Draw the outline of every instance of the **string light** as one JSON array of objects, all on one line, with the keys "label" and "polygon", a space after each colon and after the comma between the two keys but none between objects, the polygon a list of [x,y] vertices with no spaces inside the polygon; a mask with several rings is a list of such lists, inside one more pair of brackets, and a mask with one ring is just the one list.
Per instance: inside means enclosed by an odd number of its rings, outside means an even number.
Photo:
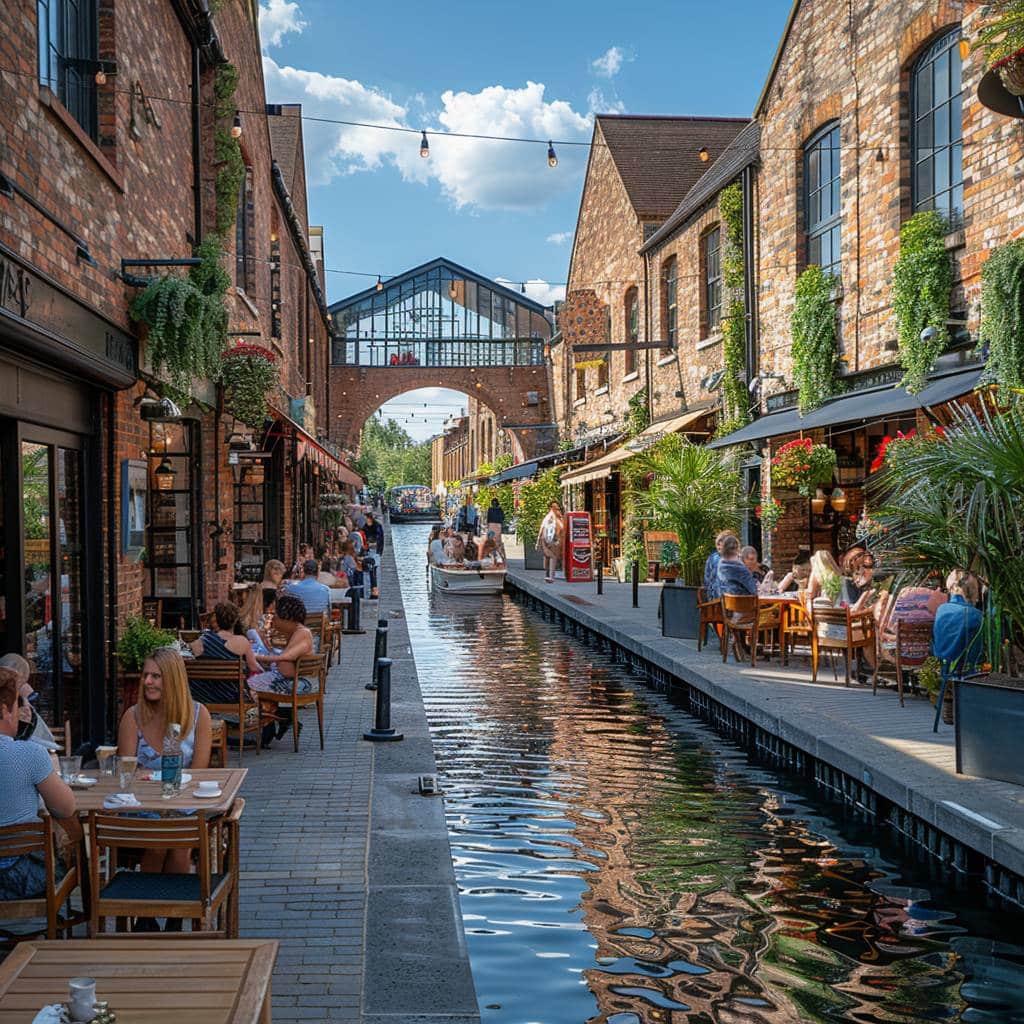
[{"label": "string light", "polygon": [[547,158],[549,167],[553,168],[557,166],[558,162],[557,156],[552,142],[550,139],[548,142]]},{"label": "string light", "polygon": [[242,125],[240,116],[240,112],[236,109],[233,120],[233,123],[231,129],[231,136],[236,139],[240,137],[242,133]]},{"label": "string light", "polygon": [[384,287],[382,279],[380,275],[378,275],[375,287],[377,292],[382,292]]},{"label": "string light", "polygon": [[107,82],[107,74],[101,66],[96,72],[94,78],[95,84],[98,86],[104,86]]},{"label": "string light", "polygon": [[708,162],[710,158],[709,152],[707,148],[702,146],[698,153],[699,158],[701,162]]},{"label": "string light", "polygon": [[419,154],[421,158],[429,158],[429,142],[425,131],[422,131],[420,145]]}]

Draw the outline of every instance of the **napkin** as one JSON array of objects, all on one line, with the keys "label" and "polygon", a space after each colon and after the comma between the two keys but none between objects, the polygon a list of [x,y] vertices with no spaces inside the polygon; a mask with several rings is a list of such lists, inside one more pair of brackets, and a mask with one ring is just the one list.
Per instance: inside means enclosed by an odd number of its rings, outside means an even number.
[{"label": "napkin", "polygon": [[128,807],[136,807],[141,805],[139,801],[132,793],[116,793],[108,795],[104,800],[103,805],[104,809],[118,809]]},{"label": "napkin", "polygon": [[33,1019],[32,1024],[67,1024],[69,1017],[68,1018],[66,1007],[61,1004],[53,1004],[44,1007],[39,1011]]}]

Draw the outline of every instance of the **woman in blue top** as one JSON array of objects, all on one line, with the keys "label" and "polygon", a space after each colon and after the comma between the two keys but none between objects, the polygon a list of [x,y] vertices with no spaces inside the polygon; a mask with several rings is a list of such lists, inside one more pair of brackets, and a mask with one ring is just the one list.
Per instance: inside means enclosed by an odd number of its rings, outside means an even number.
[{"label": "woman in blue top", "polygon": [[957,672],[973,669],[980,659],[983,615],[975,606],[979,596],[979,583],[973,575],[962,570],[953,570],[945,581],[950,600],[936,608],[933,630],[933,653],[936,658],[949,664]]}]

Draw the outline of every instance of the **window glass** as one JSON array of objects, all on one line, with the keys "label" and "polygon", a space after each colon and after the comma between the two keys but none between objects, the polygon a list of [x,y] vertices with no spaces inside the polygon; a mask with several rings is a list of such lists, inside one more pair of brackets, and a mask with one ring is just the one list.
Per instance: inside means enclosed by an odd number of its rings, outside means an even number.
[{"label": "window glass", "polygon": [[40,83],[50,89],[91,139],[97,140],[95,67],[98,54],[96,0],[37,0],[38,52],[38,73]]},{"label": "window glass", "polygon": [[704,271],[704,326],[706,335],[711,335],[718,330],[721,318],[722,290],[721,265],[721,232],[718,226],[705,233],[702,242],[703,249],[702,260]]},{"label": "window glass", "polygon": [[825,272],[839,276],[841,269],[841,200],[840,177],[840,130],[837,122],[819,131],[805,146],[804,202],[808,265],[819,265]]},{"label": "window glass", "polygon": [[[627,341],[631,346],[639,343],[639,312],[638,289],[634,286],[626,292],[625,307],[625,313],[627,329]],[[625,352],[624,370],[626,376],[635,372],[637,368],[637,350],[628,348]]]},{"label": "window glass", "polygon": [[664,334],[664,351],[669,352],[675,348],[677,340],[677,265],[675,257],[670,257],[663,266],[661,286],[662,300],[662,319]]}]

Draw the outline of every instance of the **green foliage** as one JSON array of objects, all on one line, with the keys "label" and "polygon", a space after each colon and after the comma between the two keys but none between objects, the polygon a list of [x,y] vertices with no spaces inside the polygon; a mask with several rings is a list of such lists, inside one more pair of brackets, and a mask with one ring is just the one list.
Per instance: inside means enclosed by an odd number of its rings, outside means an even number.
[{"label": "green foliage", "polygon": [[221,381],[225,389],[225,404],[228,411],[237,419],[253,429],[261,427],[268,413],[267,395],[278,386],[278,371],[275,354],[257,345],[241,344],[225,353],[221,374]]},{"label": "green foliage", "polygon": [[49,500],[48,449],[43,446],[32,448],[24,448],[22,457],[23,528],[25,539],[36,540],[46,539],[49,535]]},{"label": "green foliage", "polygon": [[810,438],[797,438],[781,446],[771,460],[771,481],[773,489],[796,490],[804,497],[811,497],[817,487],[831,482],[837,462],[836,452],[826,444],[814,444]]},{"label": "green foliage", "polygon": [[669,540],[662,544],[660,555],[660,563],[662,568],[669,569],[678,567],[680,563],[680,550],[679,546],[676,542]]},{"label": "green foliage", "polygon": [[130,672],[140,672],[145,660],[159,647],[174,646],[176,638],[173,632],[155,627],[145,617],[138,616],[127,618],[124,629],[118,642],[117,653],[123,667]]},{"label": "green foliage", "polygon": [[528,480],[520,487],[518,508],[516,520],[518,538],[523,545],[533,545],[536,541],[542,521],[553,501],[561,503],[562,497],[560,483],[561,467],[554,467],[541,473],[534,480]]},{"label": "green foliage", "polygon": [[[949,343],[947,326],[953,282],[952,262],[944,243],[949,226],[937,211],[924,211],[914,215],[903,224],[900,234],[900,254],[894,266],[893,303],[897,326],[900,362],[905,371],[903,386],[913,394],[922,390],[934,361]],[[929,342],[922,341],[920,334],[927,327],[935,328],[936,336]]]},{"label": "green foliage", "polygon": [[511,520],[515,512],[515,498],[513,484],[508,483],[504,484],[483,486],[477,491],[476,502],[480,510],[486,510],[490,505],[492,499],[497,498],[498,502],[504,513],[506,521]]},{"label": "green foliage", "polygon": [[648,407],[648,391],[645,386],[628,399],[624,427],[627,437],[631,438],[636,436],[648,427],[650,420],[650,413]]},{"label": "green foliage", "polygon": [[791,319],[794,382],[799,390],[799,408],[802,415],[808,413],[841,390],[836,375],[838,358],[837,341],[837,309],[831,294],[837,280],[817,265],[811,265],[797,279],[794,306]]},{"label": "green foliage", "polygon": [[743,226],[743,200],[741,187],[736,182],[722,191],[719,197],[719,210],[722,226],[722,270],[725,293],[723,297],[724,313],[721,323],[723,368],[725,372],[722,382],[722,408],[716,435],[724,436],[749,422],[750,400],[745,381],[746,310],[742,295],[744,279]]},{"label": "green foliage", "polygon": [[704,563],[714,544],[716,533],[727,527],[737,528],[743,501],[740,490],[740,476],[734,460],[718,451],[679,438],[672,446],[655,446],[634,458],[640,469],[652,481],[646,490],[635,489],[633,496],[635,513],[648,520],[654,529],[674,531],[678,537],[680,576],[687,585],[697,586],[701,583]]},{"label": "green foliage", "polygon": [[1024,2],[1020,0],[990,0],[987,4],[988,13],[999,15],[993,21],[986,25],[979,31],[976,44],[982,48],[986,64],[990,67],[1016,55],[1024,48]]},{"label": "green foliage", "polygon": [[239,81],[239,73],[236,67],[228,62],[218,66],[214,75],[214,115],[218,123],[214,133],[214,161],[218,168],[215,181],[215,231],[223,236],[235,225],[239,193],[245,174],[245,166],[239,141],[232,136],[230,129],[236,107],[234,97]]},{"label": "green foliage", "polygon": [[742,189],[738,183],[733,183],[722,191],[719,196],[719,212],[723,228],[723,249],[722,266],[723,282],[728,289],[742,289],[744,282],[743,230],[743,204]]},{"label": "green foliage", "polygon": [[982,307],[981,338],[990,345],[985,378],[1003,388],[1024,388],[1024,239],[1017,239],[994,249],[982,268]]},{"label": "green foliage", "polygon": [[390,419],[385,422],[374,416],[363,427],[360,443],[360,455],[353,466],[372,490],[385,490],[400,484],[431,484],[431,442],[416,443],[396,421]]}]

